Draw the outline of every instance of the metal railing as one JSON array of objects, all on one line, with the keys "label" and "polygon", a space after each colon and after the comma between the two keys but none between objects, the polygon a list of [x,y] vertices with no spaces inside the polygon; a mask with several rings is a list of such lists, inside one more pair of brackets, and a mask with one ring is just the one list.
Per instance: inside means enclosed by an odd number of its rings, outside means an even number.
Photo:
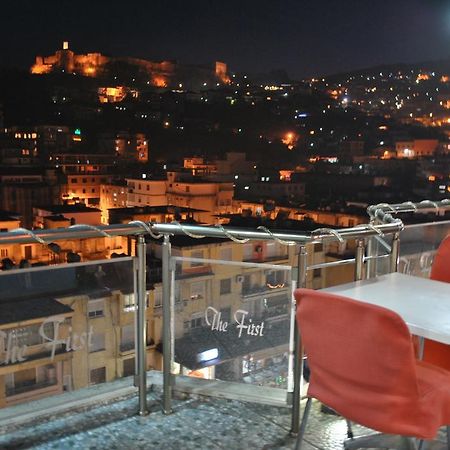
[{"label": "metal railing", "polygon": [[[408,202],[397,205],[381,204],[368,207],[371,223],[338,230],[323,227],[307,233],[270,230],[263,226],[253,230],[218,226],[205,226],[182,224],[178,222],[166,223],[157,223],[134,221],[127,224],[106,226],[76,225],[63,229],[39,230],[29,230],[22,228],[0,234],[0,245],[21,244],[37,242],[43,245],[48,245],[58,240],[71,239],[81,239],[101,237],[130,236],[136,239],[137,271],[135,282],[135,293],[137,300],[137,377],[139,397],[139,415],[148,415],[146,395],[146,352],[147,342],[145,320],[146,296],[146,236],[162,240],[163,335],[162,342],[164,351],[163,360],[163,412],[169,414],[172,410],[171,406],[173,379],[171,368],[173,357],[173,338],[170,325],[173,320],[173,297],[172,288],[175,278],[175,269],[171,254],[171,236],[186,235],[197,240],[206,237],[228,239],[237,243],[244,244],[251,240],[272,240],[284,246],[298,246],[297,269],[295,279],[296,287],[305,287],[308,270],[353,263],[355,267],[355,280],[363,279],[365,264],[369,265],[374,258],[389,257],[391,261],[391,271],[397,270],[400,240],[399,236],[404,227],[402,221],[393,215],[401,212],[434,211],[440,212],[450,210],[450,199],[439,202],[426,201],[415,204]],[[327,262],[308,266],[307,257],[307,244],[336,242],[341,243],[353,239],[357,242],[355,257],[341,261]],[[302,365],[299,357],[302,347],[296,326],[293,331],[294,373],[294,388],[289,402],[292,406],[292,431],[297,433],[299,424]],[[392,245],[386,248],[391,251],[384,255],[378,256],[366,255],[366,242],[371,242],[368,238],[379,238],[389,234],[393,235]],[[369,268],[365,271],[370,274]]]}]

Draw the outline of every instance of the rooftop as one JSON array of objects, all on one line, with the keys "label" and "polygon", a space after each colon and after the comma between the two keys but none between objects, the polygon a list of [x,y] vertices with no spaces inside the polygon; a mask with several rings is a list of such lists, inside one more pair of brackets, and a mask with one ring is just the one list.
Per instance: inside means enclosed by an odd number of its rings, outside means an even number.
[{"label": "rooftop", "polygon": [[192,208],[179,206],[169,205],[159,205],[157,206],[135,206],[120,208],[109,208],[108,210],[109,212],[118,213],[141,214],[159,214],[157,213],[167,214],[197,212],[206,212],[206,210]]},{"label": "rooftop", "polygon": [[88,207],[83,204],[75,204],[71,205],[42,205],[34,208],[39,209],[50,212],[53,214],[76,213],[95,212],[101,212],[101,210],[96,208]]}]

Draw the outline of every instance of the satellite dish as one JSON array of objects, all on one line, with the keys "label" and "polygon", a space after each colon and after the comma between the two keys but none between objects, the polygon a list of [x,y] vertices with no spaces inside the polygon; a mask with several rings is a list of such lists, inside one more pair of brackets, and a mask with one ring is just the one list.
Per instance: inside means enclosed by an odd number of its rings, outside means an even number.
[{"label": "satellite dish", "polygon": [[31,266],[30,262],[26,259],[22,259],[19,263],[19,268],[27,268],[31,267]]},{"label": "satellite dish", "polygon": [[13,269],[15,265],[13,261],[9,258],[5,258],[1,260],[2,264],[2,270],[11,270]]},{"label": "satellite dish", "polygon": [[48,248],[54,253],[58,255],[61,253],[61,249],[59,245],[56,243],[51,242],[51,243],[48,244]]},{"label": "satellite dish", "polygon": [[74,252],[71,251],[67,253],[67,262],[70,263],[74,263],[82,261],[80,255]]},{"label": "satellite dish", "polygon": [[267,201],[265,202],[264,203],[263,208],[265,212],[270,212],[274,210],[275,208],[275,203],[272,201]]}]

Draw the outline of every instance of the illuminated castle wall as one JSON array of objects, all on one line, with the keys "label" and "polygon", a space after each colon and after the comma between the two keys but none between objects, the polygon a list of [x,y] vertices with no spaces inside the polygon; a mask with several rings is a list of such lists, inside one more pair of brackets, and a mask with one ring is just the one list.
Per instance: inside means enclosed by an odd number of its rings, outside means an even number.
[{"label": "illuminated castle wall", "polygon": [[31,68],[31,74],[45,74],[57,71],[95,77],[105,73],[109,64],[122,63],[136,67],[148,75],[148,80],[153,86],[160,87],[176,86],[181,83],[204,85],[204,83],[210,86],[217,83],[224,84],[230,82],[227,73],[227,65],[222,62],[216,62],[213,68],[201,66],[183,65],[170,61],[155,62],[137,58],[119,57],[107,57],[100,53],[76,54],[69,48],[68,42],[64,41],[62,49],[56,51],[54,55],[46,56],[37,56],[35,63]]}]

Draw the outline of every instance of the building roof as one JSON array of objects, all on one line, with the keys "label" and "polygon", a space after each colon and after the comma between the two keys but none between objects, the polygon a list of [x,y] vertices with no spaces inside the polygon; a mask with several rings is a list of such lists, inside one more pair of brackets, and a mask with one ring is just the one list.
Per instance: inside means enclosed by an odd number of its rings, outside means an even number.
[{"label": "building roof", "polygon": [[109,208],[108,211],[116,213],[137,214],[173,214],[176,212],[184,213],[197,212],[209,212],[206,210],[192,208],[170,205],[159,205],[157,206],[138,206],[119,208]]},{"label": "building roof", "polygon": [[65,222],[69,220],[65,217],[61,215],[47,215],[49,216],[44,216],[44,218],[50,221],[55,222]]},{"label": "building roof", "polygon": [[126,293],[133,289],[133,266],[132,261],[118,258],[110,261],[101,261],[97,264],[68,264],[63,266],[27,269],[17,269],[0,272],[0,293],[1,291],[0,305],[5,303],[16,309],[15,305],[25,300],[32,301],[37,298],[60,298],[69,296],[80,295],[96,298],[109,296],[111,291],[118,290]]},{"label": "building roof", "polygon": [[53,214],[78,213],[97,212],[101,212],[100,209],[88,207],[83,204],[76,204],[72,205],[52,205],[38,206],[34,208],[51,212]]},{"label": "building roof", "polygon": [[7,302],[9,303],[0,303],[0,325],[12,323],[62,314],[72,313],[73,309],[60,303],[56,300],[51,298],[35,298],[26,300]]},{"label": "building roof", "polygon": [[0,221],[16,221],[20,220],[20,214],[10,211],[0,210]]}]

